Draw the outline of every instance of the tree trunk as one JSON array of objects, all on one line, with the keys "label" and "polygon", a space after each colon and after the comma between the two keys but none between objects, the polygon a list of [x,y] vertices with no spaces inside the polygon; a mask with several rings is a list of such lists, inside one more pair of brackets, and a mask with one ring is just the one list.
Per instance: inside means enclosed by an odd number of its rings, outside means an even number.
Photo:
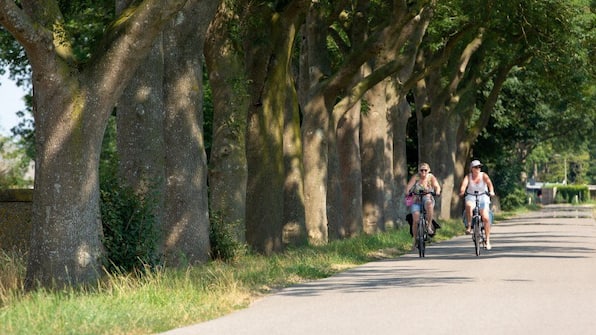
[{"label": "tree trunk", "polygon": [[103,254],[103,247],[101,241],[102,231],[99,206],[99,195],[98,164],[103,130],[95,125],[107,123],[106,113],[102,118],[90,117],[98,106],[85,103],[78,98],[86,96],[87,90],[77,86],[76,80],[61,78],[55,81],[47,80],[45,76],[33,76],[33,86],[37,88],[33,108],[36,121],[36,158],[32,221],[32,235],[27,268],[26,285],[29,289],[39,285],[46,287],[63,286],[92,281],[101,275],[100,260]]},{"label": "tree trunk", "polygon": [[[297,105],[297,99],[290,69],[290,64],[294,42],[300,22],[300,16],[304,11],[304,1],[295,0],[285,5],[282,12],[274,12],[265,7],[255,8],[254,14],[265,22],[271,22],[269,29],[259,32],[251,31],[245,40],[247,53],[247,63],[249,78],[251,85],[250,94],[252,99],[247,121],[247,163],[248,173],[247,190],[246,237],[248,242],[255,250],[266,254],[281,251],[283,247],[283,229],[293,230],[292,225],[284,222],[285,215],[284,211],[286,174],[284,155],[284,110],[291,109],[293,115]],[[287,153],[296,153],[294,148]],[[252,33],[266,34],[256,36]],[[256,45],[255,40],[261,41]]]},{"label": "tree trunk", "polygon": [[210,26],[205,46],[205,57],[209,75],[209,83],[212,89],[213,105],[213,136],[209,164],[210,207],[212,215],[218,216],[224,224],[232,224],[237,238],[242,243],[246,241],[245,231],[246,192],[247,174],[245,137],[246,139],[246,115],[249,104],[245,66],[241,53],[232,42],[232,33],[227,27],[234,22],[236,13],[223,2]]},{"label": "tree trunk", "polygon": [[385,91],[386,81],[376,85],[365,94],[365,99],[368,104],[368,110],[364,111],[361,123],[361,148],[363,192],[364,231],[370,234],[385,230],[385,174],[387,170],[391,171],[391,168],[386,167],[385,149],[387,145],[387,131],[388,127],[387,110],[385,95]]},{"label": "tree trunk", "polygon": [[304,180],[304,185],[306,216],[306,228],[309,241],[314,245],[328,243],[327,198],[327,173],[328,151],[327,131],[329,123],[328,113],[322,96],[311,97],[311,99],[304,109],[304,117],[302,127],[302,136],[304,144],[304,167],[305,171]]},{"label": "tree trunk", "polygon": [[340,121],[336,119],[335,113],[329,113],[330,118],[326,136],[328,142],[327,179],[327,190],[326,194],[327,208],[326,212],[328,223],[328,240],[337,239],[341,237],[341,231],[346,218],[344,214],[343,202],[343,193],[341,187],[340,159],[336,127]]},{"label": "tree trunk", "polygon": [[38,3],[23,0],[18,8],[14,2],[0,1],[0,22],[24,48],[32,68],[33,100],[33,112],[36,125],[36,171],[32,223],[31,248],[27,265],[26,286],[31,289],[38,285],[52,287],[91,282],[101,276],[100,263],[103,253],[101,241],[102,231],[99,207],[99,187],[98,172],[101,143],[110,113],[137,67],[149,51],[154,39],[173,13],[179,10],[184,1],[156,1],[134,8],[114,26],[121,29],[107,29],[104,47],[83,67],[73,61],[72,41],[60,31],[62,16],[57,2]]},{"label": "tree trunk", "polygon": [[164,49],[165,75],[164,86],[166,117],[165,127],[166,159],[166,188],[163,247],[166,264],[174,266],[185,266],[203,262],[209,259],[210,244],[209,239],[209,221],[207,179],[207,166],[203,130],[203,113],[202,108],[203,86],[202,60],[204,37],[212,17],[219,4],[218,0],[189,2],[171,23],[164,35]]},{"label": "tree trunk", "polygon": [[393,133],[393,153],[394,157],[393,164],[394,190],[394,198],[398,216],[401,220],[401,222],[405,222],[405,218],[408,212],[403,200],[403,196],[407,192],[406,187],[408,179],[406,139],[408,121],[412,114],[410,106],[405,97],[402,97],[397,105],[392,107],[391,118]]},{"label": "tree trunk", "polygon": [[327,24],[323,13],[318,12],[311,7],[306,19],[303,31],[304,38],[301,48],[300,77],[299,78],[300,98],[303,115],[302,129],[303,149],[305,221],[307,235],[310,243],[316,245],[328,243],[329,236],[327,210],[328,164],[328,138],[330,119],[329,114],[333,105],[326,100],[325,85],[321,85],[324,75],[324,69],[329,68],[329,60],[326,53],[319,52],[326,49],[326,36]]},{"label": "tree trunk", "polygon": [[341,200],[342,201],[340,210],[344,212],[344,219],[338,226],[338,238],[344,238],[353,237],[359,235],[363,229],[362,181],[361,161],[360,152],[360,140],[361,104],[359,101],[343,115],[340,119],[337,126],[337,150],[338,152]]},{"label": "tree trunk", "polygon": [[394,121],[397,117],[392,114],[399,112],[398,105],[401,95],[395,77],[385,79],[386,115],[387,128],[386,133],[386,141],[384,157],[385,170],[383,174],[385,187],[384,190],[384,227],[389,228],[394,228],[398,226],[401,220],[399,218],[399,205],[403,202],[396,198],[397,192],[397,186],[394,174],[395,170],[395,158],[396,149],[394,145],[396,142],[394,136],[405,136],[401,133],[397,132],[399,129],[394,128],[395,124]]},{"label": "tree trunk", "polygon": [[161,232],[164,209],[163,195],[165,191],[164,177],[165,169],[165,149],[163,127],[165,117],[163,101],[163,64],[162,39],[158,36],[151,51],[139,68],[117,104],[117,148],[119,160],[119,175],[121,180],[135,192],[141,198],[152,204],[152,213],[155,218],[156,230]]},{"label": "tree trunk", "polygon": [[283,137],[284,149],[284,170],[285,168],[284,197],[283,244],[296,245],[302,245],[307,243],[305,220],[304,193],[303,175],[302,142],[300,128],[300,121],[298,99],[291,76],[288,73],[286,85],[288,85],[289,94],[286,98],[286,106],[284,109],[284,133]]},{"label": "tree trunk", "polygon": [[[164,72],[162,35],[160,34],[155,40],[151,50],[137,70],[118,101],[116,117],[117,123],[117,147],[119,162],[119,176],[126,185],[132,188],[135,193],[145,199],[152,197],[151,201],[155,203],[154,212],[156,223],[160,227],[163,213],[163,197],[156,199],[155,195],[164,195],[164,151],[165,153],[163,130],[164,116],[163,93],[163,80]],[[118,16],[133,1],[127,0],[116,0],[116,12]]]}]

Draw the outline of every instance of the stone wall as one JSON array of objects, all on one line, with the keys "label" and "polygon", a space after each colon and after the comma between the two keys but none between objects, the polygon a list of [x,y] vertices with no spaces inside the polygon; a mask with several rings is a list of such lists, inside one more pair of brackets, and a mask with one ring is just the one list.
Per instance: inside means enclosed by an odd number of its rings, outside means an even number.
[{"label": "stone wall", "polygon": [[29,237],[31,230],[32,200],[33,190],[29,189],[13,189],[9,190],[0,190],[0,249],[7,250],[15,250],[26,251],[29,247]]}]

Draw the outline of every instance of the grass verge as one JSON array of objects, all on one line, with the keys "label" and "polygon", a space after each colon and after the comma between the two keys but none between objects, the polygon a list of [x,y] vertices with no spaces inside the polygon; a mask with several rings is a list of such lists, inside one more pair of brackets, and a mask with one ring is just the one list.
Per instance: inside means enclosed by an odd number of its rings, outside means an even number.
[{"label": "grass verge", "polygon": [[[283,253],[268,257],[250,254],[242,256],[233,263],[213,262],[185,269],[164,269],[141,276],[129,275],[107,276],[94,286],[83,289],[67,289],[59,292],[42,290],[26,293],[22,290],[25,271],[24,256],[14,253],[0,253],[0,334],[151,334],[220,317],[233,311],[247,307],[252,301],[277,289],[298,283],[324,278],[364,263],[380,259],[399,257],[410,250],[412,240],[406,227],[374,235],[364,235],[355,238],[332,242],[324,246],[289,249]],[[449,239],[464,232],[460,220],[441,222],[442,227],[434,238],[434,242]]]}]

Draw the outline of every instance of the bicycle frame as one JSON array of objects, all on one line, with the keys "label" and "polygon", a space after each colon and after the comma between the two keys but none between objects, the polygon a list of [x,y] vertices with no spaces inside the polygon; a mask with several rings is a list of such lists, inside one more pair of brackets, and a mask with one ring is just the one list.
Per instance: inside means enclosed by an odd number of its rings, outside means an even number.
[{"label": "bicycle frame", "polygon": [[418,201],[421,205],[420,217],[419,217],[417,225],[417,230],[416,239],[418,246],[419,253],[419,257],[425,257],[425,244],[428,239],[427,223],[426,216],[427,215],[423,200],[424,196],[429,194],[433,196],[435,195],[434,192],[430,192],[420,191],[421,192],[412,193],[410,194],[416,195]]},{"label": "bicycle frame", "polygon": [[475,206],[473,210],[471,222],[472,234],[472,238],[474,242],[476,255],[479,256],[481,251],[481,247],[486,247],[486,237],[484,227],[484,223],[480,214],[480,208],[479,197],[483,195],[491,195],[487,192],[478,193],[476,190],[474,193],[470,193],[466,192],[465,195],[473,195],[475,198]]}]

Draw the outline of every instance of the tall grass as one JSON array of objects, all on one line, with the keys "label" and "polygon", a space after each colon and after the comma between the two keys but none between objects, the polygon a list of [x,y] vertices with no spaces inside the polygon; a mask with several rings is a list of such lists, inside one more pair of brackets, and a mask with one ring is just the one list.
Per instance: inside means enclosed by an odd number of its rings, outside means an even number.
[{"label": "tall grass", "polygon": [[24,286],[24,278],[26,269],[24,259],[26,257],[23,252],[15,251],[8,251],[0,250],[0,308],[4,307],[4,302],[14,300],[19,293],[19,292],[23,292]]},{"label": "tall grass", "polygon": [[[251,254],[240,256],[233,264],[216,261],[207,264],[178,270],[168,269],[147,272],[143,275],[131,274],[107,275],[91,287],[54,291],[40,290],[24,294],[23,285],[25,270],[24,255],[16,253],[1,253],[0,261],[0,334],[151,334],[212,319],[246,307],[256,298],[278,288],[310,280],[327,277],[344,270],[372,260],[397,257],[410,249],[412,241],[407,229],[396,229],[385,233],[332,242],[324,246],[289,249],[283,253],[267,257]],[[461,221],[443,222],[435,240],[446,239],[462,232]]]}]

